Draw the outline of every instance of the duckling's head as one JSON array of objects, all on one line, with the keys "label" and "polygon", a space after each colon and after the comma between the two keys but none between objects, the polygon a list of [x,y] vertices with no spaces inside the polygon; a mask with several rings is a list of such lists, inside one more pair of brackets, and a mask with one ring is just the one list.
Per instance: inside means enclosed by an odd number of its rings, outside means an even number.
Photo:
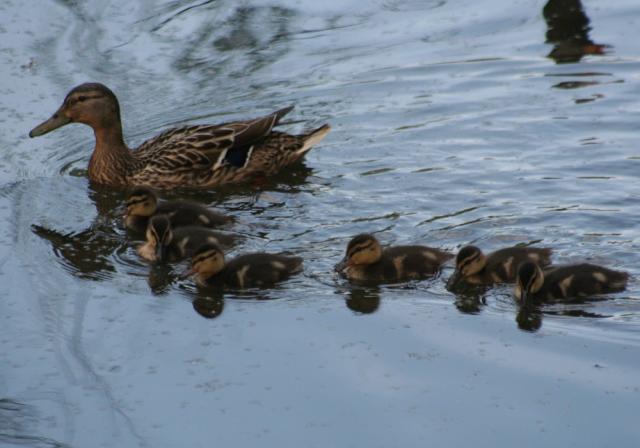
[{"label": "duckling's head", "polygon": [[382,250],[379,242],[376,237],[370,234],[359,234],[353,238],[348,244],[343,262],[346,268],[357,265],[369,265],[378,262],[382,255]]},{"label": "duckling's head", "polygon": [[201,282],[219,273],[224,268],[225,264],[224,254],[221,248],[216,244],[205,244],[197,250],[191,260],[191,270],[188,275],[196,275],[197,279]]},{"label": "duckling's head", "polygon": [[115,126],[120,127],[120,112],[118,100],[113,92],[103,84],[97,83],[86,83],[73,88],[67,95],[62,105],[50,118],[30,131],[29,136],[34,137],[42,135],[70,123],[84,123],[95,129],[108,128]]},{"label": "duckling's head", "polygon": [[540,267],[536,263],[529,261],[525,261],[519,265],[517,275],[516,283],[514,289],[514,295],[521,304],[527,304],[528,295],[534,294],[540,290],[544,282],[544,275]]},{"label": "duckling's head", "polygon": [[486,257],[478,247],[470,245],[461,248],[456,257],[456,266],[454,274],[450,278],[447,283],[447,287],[452,287],[460,281],[467,277],[474,275],[481,271],[486,266]]},{"label": "duckling's head", "polygon": [[167,249],[173,238],[170,222],[168,217],[164,215],[158,215],[151,218],[147,226],[146,237],[148,243],[155,248],[155,253],[157,261],[165,261]]},{"label": "duckling's head", "polygon": [[137,187],[131,191],[126,200],[126,210],[125,217],[134,216],[150,217],[157,211],[157,196],[151,189],[142,187]]}]

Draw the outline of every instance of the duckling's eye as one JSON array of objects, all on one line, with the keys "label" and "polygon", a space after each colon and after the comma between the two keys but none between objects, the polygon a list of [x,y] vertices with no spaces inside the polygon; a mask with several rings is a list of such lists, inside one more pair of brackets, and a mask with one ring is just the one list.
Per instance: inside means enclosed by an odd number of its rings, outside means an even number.
[{"label": "duckling's eye", "polygon": [[83,102],[88,98],[85,96],[78,96],[77,99],[78,102]]}]

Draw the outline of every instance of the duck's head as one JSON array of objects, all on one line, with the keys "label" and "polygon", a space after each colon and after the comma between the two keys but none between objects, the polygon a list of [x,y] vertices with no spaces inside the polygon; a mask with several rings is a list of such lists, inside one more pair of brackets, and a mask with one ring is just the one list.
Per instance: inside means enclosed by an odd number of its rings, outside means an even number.
[{"label": "duck's head", "polygon": [[544,283],[544,275],[540,267],[536,263],[529,261],[525,261],[519,265],[517,273],[516,283],[514,289],[514,295],[521,304],[526,304],[529,296],[539,291]]},{"label": "duck's head", "polygon": [[382,255],[382,249],[379,242],[376,237],[370,234],[359,234],[350,241],[347,247],[345,255],[342,261],[336,266],[336,270],[340,271],[353,266],[364,265],[369,265],[378,262]]},{"label": "duck's head", "polygon": [[168,217],[163,215],[158,215],[151,218],[147,226],[146,237],[148,243],[155,248],[155,252],[156,260],[161,261],[165,261],[167,248],[173,239],[173,235],[170,222]]},{"label": "duck's head", "polygon": [[73,88],[67,95],[62,105],[50,118],[30,131],[29,136],[34,137],[45,134],[69,123],[83,123],[89,125],[95,130],[120,126],[120,112],[118,100],[113,92],[103,84],[97,83],[86,83]]},{"label": "duck's head", "polygon": [[151,189],[142,187],[136,187],[128,194],[126,201],[126,206],[125,219],[130,216],[136,216],[149,217],[155,214],[157,210],[157,196]]},{"label": "duck's head", "polygon": [[447,287],[452,287],[465,278],[472,276],[483,270],[486,264],[486,257],[478,247],[470,245],[461,248],[456,257],[455,270],[453,274],[449,279],[447,283]]},{"label": "duck's head", "polygon": [[216,244],[205,244],[197,250],[191,260],[191,269],[186,275],[195,275],[199,281],[205,280],[219,273],[224,268],[225,264],[224,254],[221,248]]}]

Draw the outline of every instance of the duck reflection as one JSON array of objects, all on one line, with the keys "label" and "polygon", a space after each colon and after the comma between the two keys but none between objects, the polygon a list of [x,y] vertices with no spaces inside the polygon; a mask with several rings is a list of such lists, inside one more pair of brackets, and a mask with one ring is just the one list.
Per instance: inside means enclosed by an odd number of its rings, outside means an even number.
[{"label": "duck reflection", "polygon": [[79,232],[62,232],[35,224],[31,228],[35,234],[51,243],[56,256],[61,259],[66,270],[77,277],[90,280],[102,280],[111,276],[116,270],[113,260],[114,254],[126,251],[126,245],[116,227],[116,216],[121,194],[111,189],[89,187],[89,197],[94,203],[98,213],[96,217],[89,227]]},{"label": "duck reflection", "polygon": [[[187,40],[188,42],[174,64],[177,69],[190,74],[199,73],[201,77],[200,85],[204,88],[210,85],[211,76],[233,75],[240,73],[245,76],[275,62],[289,51],[288,41],[291,34],[289,22],[295,15],[295,10],[279,6],[258,6],[238,5],[230,15],[221,14],[218,2],[200,4],[197,13],[199,18],[206,18]],[[160,30],[185,11],[179,12],[155,26],[154,31]]]},{"label": "duck reflection", "polygon": [[556,63],[572,63],[579,62],[584,55],[602,55],[610,46],[593,42],[588,35],[591,29],[589,25],[590,21],[585,13],[580,0],[549,0],[543,9],[543,15],[547,24],[546,42],[555,45],[547,57],[554,59]]}]

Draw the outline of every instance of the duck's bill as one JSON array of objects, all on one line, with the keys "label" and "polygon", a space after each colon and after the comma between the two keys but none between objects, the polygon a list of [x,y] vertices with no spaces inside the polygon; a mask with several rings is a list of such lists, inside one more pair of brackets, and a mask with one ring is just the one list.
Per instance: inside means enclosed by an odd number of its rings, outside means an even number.
[{"label": "duck's bill", "polygon": [[165,247],[161,244],[157,244],[155,250],[156,261],[161,262],[165,262],[166,260],[167,252]]},{"label": "duck's bill", "polygon": [[191,268],[184,271],[179,274],[179,278],[183,280],[192,277],[197,274],[198,271],[193,268]]},{"label": "duck's bill", "polygon": [[348,267],[346,257],[340,261],[340,262],[335,265],[334,270],[337,272],[341,272],[343,271]]},{"label": "duck's bill", "polygon": [[58,128],[70,123],[71,120],[64,115],[58,111],[50,118],[44,122],[32,129],[29,134],[31,138],[43,135]]}]

